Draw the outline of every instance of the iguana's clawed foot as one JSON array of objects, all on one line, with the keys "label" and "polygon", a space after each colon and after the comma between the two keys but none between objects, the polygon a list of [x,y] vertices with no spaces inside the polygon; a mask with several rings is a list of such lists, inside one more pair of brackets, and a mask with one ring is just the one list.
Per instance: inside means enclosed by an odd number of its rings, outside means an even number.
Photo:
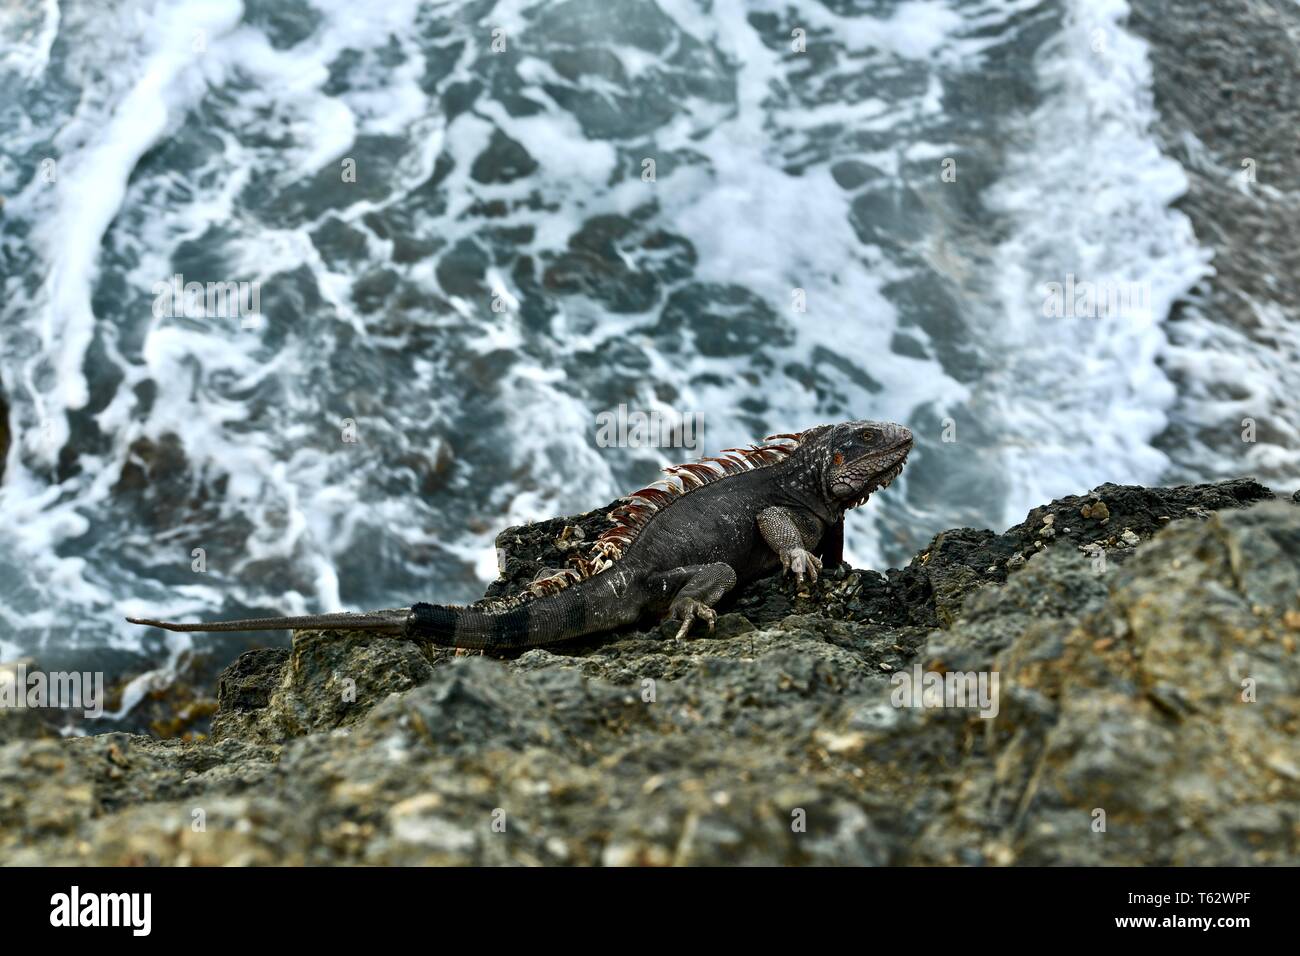
[{"label": "iguana's clawed foot", "polygon": [[708,631],[713,631],[717,617],[717,613],[707,605],[693,598],[687,597],[679,597],[670,607],[668,618],[682,622],[673,640],[681,641],[686,635],[695,619],[706,622]]},{"label": "iguana's clawed foot", "polygon": [[784,574],[794,573],[797,588],[803,586],[805,573],[810,583],[815,583],[818,579],[818,574],[822,568],[822,561],[812,553],[802,548],[792,548],[780,554]]}]

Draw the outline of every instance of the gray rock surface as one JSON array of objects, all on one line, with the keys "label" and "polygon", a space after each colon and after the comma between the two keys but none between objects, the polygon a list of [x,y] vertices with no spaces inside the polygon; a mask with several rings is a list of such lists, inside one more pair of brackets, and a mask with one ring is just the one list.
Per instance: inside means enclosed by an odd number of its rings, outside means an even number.
[{"label": "gray rock surface", "polygon": [[[1230,864],[1295,862],[1300,845],[1300,508],[1250,480],[1172,489],[1102,486],[1090,495],[1053,501],[1002,535],[962,528],[939,535],[905,568],[884,574],[840,567],[800,595],[772,578],[749,587],[720,618],[717,631],[675,643],[660,625],[498,661],[354,632],[298,632],[292,648],[247,651],[221,675],[212,738],[188,743],[118,733],[61,740],[0,738],[0,858],[9,863],[186,864],[1045,864]],[[895,707],[891,675],[917,666],[933,672],[998,671],[998,715],[985,720],[971,707]],[[507,589],[538,563],[559,564],[581,527],[594,532],[605,518],[595,513],[504,532]]]}]

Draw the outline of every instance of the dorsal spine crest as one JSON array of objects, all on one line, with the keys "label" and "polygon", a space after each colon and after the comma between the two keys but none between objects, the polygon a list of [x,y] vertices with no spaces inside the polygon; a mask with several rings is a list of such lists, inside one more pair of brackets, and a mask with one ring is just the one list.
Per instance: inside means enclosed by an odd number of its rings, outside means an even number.
[{"label": "dorsal spine crest", "polygon": [[664,468],[669,479],[661,479],[627,496],[607,515],[614,525],[599,536],[586,556],[569,558],[573,566],[532,582],[526,593],[537,596],[553,594],[577,582],[602,573],[616,562],[654,516],[693,491],[728,477],[769,466],[785,459],[798,448],[806,432],[769,435],[762,445],[723,449],[722,454]]}]

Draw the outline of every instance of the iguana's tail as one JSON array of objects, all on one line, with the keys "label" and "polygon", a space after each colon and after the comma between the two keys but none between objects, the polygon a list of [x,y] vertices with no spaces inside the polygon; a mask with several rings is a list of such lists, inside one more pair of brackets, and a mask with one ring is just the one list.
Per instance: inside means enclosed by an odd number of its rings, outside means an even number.
[{"label": "iguana's tail", "polygon": [[410,607],[382,611],[355,613],[350,612],[288,617],[259,618],[212,622],[181,623],[139,618],[125,618],[129,623],[156,627],[175,632],[218,632],[301,629],[340,629],[380,631],[401,634],[411,611]]},{"label": "iguana's tail", "polygon": [[553,644],[633,623],[639,616],[641,604],[629,590],[627,578],[616,572],[608,572],[575,583],[560,591],[533,598],[506,600],[495,606],[455,607],[416,603],[411,609],[404,633],[413,639],[429,641],[437,645],[486,650],[514,650]]},{"label": "iguana's tail", "polygon": [[561,591],[529,600],[502,602],[501,606],[465,607],[417,603],[411,607],[380,611],[253,619],[185,624],[148,619],[126,618],[131,623],[184,632],[219,632],[297,629],[331,629],[364,630],[391,634],[446,647],[488,650],[515,650],[555,643],[632,623],[638,617],[640,606],[632,600],[612,600],[606,580],[599,591],[591,586],[604,575],[578,583]]}]

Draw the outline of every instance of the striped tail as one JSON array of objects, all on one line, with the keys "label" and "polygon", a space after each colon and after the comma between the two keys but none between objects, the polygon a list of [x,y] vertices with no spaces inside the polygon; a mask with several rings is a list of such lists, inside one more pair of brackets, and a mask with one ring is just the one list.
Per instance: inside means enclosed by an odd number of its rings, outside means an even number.
[{"label": "striped tail", "polygon": [[182,623],[143,618],[127,618],[128,622],[179,632],[225,632],[318,629],[359,630],[390,634],[446,647],[503,651],[547,645],[633,623],[640,615],[641,603],[630,594],[630,574],[611,570],[551,594],[520,602],[508,601],[497,607],[461,607],[419,603],[409,607],[381,611],[191,623]]},{"label": "striped tail", "polygon": [[607,572],[610,576],[600,575],[577,583],[559,592],[498,609],[434,605],[419,603],[412,606],[405,630],[406,636],[443,646],[469,649],[506,651],[547,645],[631,624],[639,617],[640,603],[620,594],[617,599],[609,584],[615,573]]}]

